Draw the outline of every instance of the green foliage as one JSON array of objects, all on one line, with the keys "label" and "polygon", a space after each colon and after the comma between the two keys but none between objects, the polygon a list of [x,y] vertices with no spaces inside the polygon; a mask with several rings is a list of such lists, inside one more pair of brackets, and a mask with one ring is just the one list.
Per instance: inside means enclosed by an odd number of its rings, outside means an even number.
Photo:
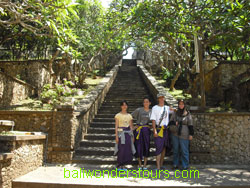
[{"label": "green foliage", "polygon": [[[123,23],[130,26],[131,37],[141,49],[153,49],[159,51],[159,49],[155,49],[154,45],[158,43],[162,44],[162,48],[170,54],[170,56],[178,59],[176,56],[180,58],[186,59],[185,55],[189,56],[194,53],[192,48],[194,35],[197,35],[210,55],[219,59],[223,58],[221,54],[226,54],[225,58],[231,57],[231,59],[249,59],[250,41],[249,42],[250,34],[249,22],[250,6],[250,2],[245,0],[243,1],[230,1],[226,0],[210,1],[205,0],[197,1],[185,1],[181,0],[171,1],[161,1],[163,0],[147,1],[122,0],[118,1],[114,1],[114,6],[119,11],[128,13],[123,20]],[[183,48],[186,50],[181,50]]]},{"label": "green foliage", "polygon": [[55,84],[55,86],[53,89],[52,86],[50,84],[46,84],[43,88],[41,95],[41,99],[44,103],[48,103],[52,105],[53,106],[57,104],[63,103],[64,102],[66,97],[69,97],[75,95],[77,92],[77,90],[73,88],[74,89],[70,88],[74,85],[73,84],[71,81],[66,81],[68,80],[64,79],[64,83],[62,84]]},{"label": "green foliage", "polygon": [[94,79],[96,79],[98,74],[101,72],[101,71],[97,69],[98,70],[93,70],[91,73],[91,77]]},{"label": "green foliage", "polygon": [[231,108],[232,102],[232,101],[227,102],[229,103],[222,102],[221,101],[220,106],[223,110],[228,111],[232,111],[232,106]]},{"label": "green foliage", "polygon": [[174,74],[173,76],[173,73],[166,68],[164,67],[162,67],[162,70],[161,75],[162,79],[166,80],[172,78],[173,78]]},{"label": "green foliage", "polygon": [[[69,27],[68,23],[73,17],[77,17],[75,6],[77,4],[72,0],[59,0],[37,1],[29,0],[27,1],[6,1],[0,2],[0,8],[1,12],[0,17],[0,23],[1,27],[0,34],[0,45],[5,48],[13,52],[12,57],[8,58],[19,59],[26,59],[32,57],[46,57],[47,52],[51,50],[53,51],[57,48],[61,49],[65,51],[69,43],[76,43],[77,41],[73,30]],[[71,52],[75,49],[70,48]]]}]

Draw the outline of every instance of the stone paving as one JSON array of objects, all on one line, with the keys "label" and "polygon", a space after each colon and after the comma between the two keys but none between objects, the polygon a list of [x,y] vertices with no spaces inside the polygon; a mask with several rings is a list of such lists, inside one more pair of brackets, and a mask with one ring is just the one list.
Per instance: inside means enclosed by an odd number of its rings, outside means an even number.
[{"label": "stone paving", "polygon": [[[26,182],[33,183],[41,183],[73,185],[106,186],[104,187],[111,186],[148,186],[153,187],[157,186],[176,187],[180,186],[185,187],[215,187],[219,186],[226,187],[250,187],[250,166],[220,165],[197,165],[193,166],[187,171],[183,171],[179,170],[175,171],[171,170],[171,166],[166,166],[166,169],[160,172],[160,179],[159,177],[159,173],[156,173],[154,165],[149,166],[148,171],[144,173],[144,179],[143,176],[143,172],[140,170],[140,176],[135,166],[128,166],[128,170],[132,170],[129,173],[125,172],[121,173],[119,178],[119,171],[116,178],[116,172],[113,165],[83,165],[79,164],[57,165],[47,164],[49,165],[41,167],[36,170],[14,180],[14,188],[18,185],[22,188],[21,184]],[[90,171],[94,172],[92,177],[86,175],[86,171]],[[80,168],[81,170],[81,178],[80,175]],[[109,170],[109,176],[107,175]],[[112,169],[113,171],[111,176]]]}]

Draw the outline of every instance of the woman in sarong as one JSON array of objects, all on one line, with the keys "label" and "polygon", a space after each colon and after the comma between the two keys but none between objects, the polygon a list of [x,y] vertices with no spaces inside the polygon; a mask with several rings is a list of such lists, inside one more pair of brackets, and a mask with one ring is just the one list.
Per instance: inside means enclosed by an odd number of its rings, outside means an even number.
[{"label": "woman in sarong", "polygon": [[121,112],[115,115],[115,137],[116,141],[115,152],[115,156],[117,153],[117,162],[118,162],[117,166],[118,170],[126,170],[123,166],[131,163],[133,159],[133,155],[135,154],[134,140],[133,129],[133,119],[131,115],[132,114],[127,113],[128,105],[127,101],[122,101],[120,105],[121,107]]},{"label": "woman in sarong", "polygon": [[[150,130],[151,126],[149,125],[150,121],[151,109],[149,108],[151,103],[148,97],[145,97],[143,100],[143,107],[139,108],[136,109],[132,114],[133,118],[137,119],[136,120],[136,122],[135,141],[136,155],[135,155],[138,159],[138,165],[139,169],[146,170],[147,162],[147,157],[149,157],[150,149],[150,136],[151,132]],[[144,158],[144,164],[142,168],[142,161]]]}]

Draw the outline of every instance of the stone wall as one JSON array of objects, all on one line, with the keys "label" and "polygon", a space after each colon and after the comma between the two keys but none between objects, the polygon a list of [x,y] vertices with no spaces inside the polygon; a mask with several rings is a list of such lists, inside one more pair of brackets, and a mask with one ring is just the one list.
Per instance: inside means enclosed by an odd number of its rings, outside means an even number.
[{"label": "stone wall", "polygon": [[193,163],[206,164],[245,164],[250,165],[250,113],[203,113],[201,114],[196,113],[192,114],[195,121],[194,126],[195,135],[194,136],[193,141],[191,141],[190,149],[192,153],[191,156],[191,160]]},{"label": "stone wall", "polygon": [[[195,134],[191,142],[190,147],[190,157],[191,163],[204,164],[245,164],[249,165],[250,163],[250,113],[198,113],[191,110],[192,115],[194,120],[194,128]],[[143,66],[141,61],[137,60],[138,68],[148,88],[152,95],[156,96],[157,92],[165,92],[166,98],[166,102],[169,104],[176,104],[177,101],[159,85],[155,79]]]},{"label": "stone wall", "polygon": [[[44,132],[48,134],[48,141],[47,162],[58,163],[70,163],[72,159],[75,150],[78,146],[84,135],[85,134],[90,123],[96,114],[102,103],[117,74],[121,61],[118,66],[117,64],[102,80],[96,88],[92,91],[81,101],[77,107],[69,106],[59,106],[56,111],[0,111],[0,119],[5,120],[11,120],[15,122],[14,130],[25,131],[39,131]],[[0,126],[0,132],[6,129]]]},{"label": "stone wall", "polygon": [[25,99],[30,96],[34,94],[35,88],[32,86],[22,81],[15,78],[4,73],[0,72],[0,106],[4,107],[7,106],[12,105],[16,103],[21,100]]},{"label": "stone wall", "polygon": [[0,70],[5,73],[14,77],[18,76],[22,80],[36,88],[40,88],[45,84],[50,82],[50,76],[48,70],[47,71],[48,60],[28,60],[26,61],[0,61]]},{"label": "stone wall", "polygon": [[35,94],[38,94],[38,90],[45,84],[50,82],[50,76],[48,71],[46,67],[49,61],[28,60],[30,61],[0,61],[0,98],[2,98],[0,105],[3,106],[8,106],[14,104],[18,101],[28,98]]},{"label": "stone wall", "polygon": [[46,136],[42,135],[38,136],[34,135],[27,136],[0,136],[0,156],[4,156],[0,158],[0,188],[12,188],[11,184],[12,180],[16,178],[29,172],[34,170],[43,164],[44,152],[45,140]]},{"label": "stone wall", "polygon": [[231,88],[233,85],[233,79],[237,77],[239,75],[247,71],[250,67],[250,63],[244,63],[236,62],[238,63],[232,62],[222,62],[214,69],[209,72],[205,75],[205,91],[207,96],[217,99],[219,101],[224,101],[224,90]]}]

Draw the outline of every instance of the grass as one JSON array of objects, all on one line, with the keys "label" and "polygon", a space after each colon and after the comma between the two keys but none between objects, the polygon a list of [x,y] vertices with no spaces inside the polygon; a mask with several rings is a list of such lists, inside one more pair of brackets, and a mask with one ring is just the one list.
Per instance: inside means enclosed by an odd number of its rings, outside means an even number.
[{"label": "grass", "polygon": [[176,89],[172,91],[170,91],[170,89],[166,87],[165,86],[166,80],[163,79],[159,76],[153,75],[159,84],[165,88],[166,90],[166,92],[170,93],[174,98],[178,100],[178,99],[182,99],[187,100],[192,98],[190,94],[183,93],[183,90],[180,90]]},{"label": "grass", "polygon": [[[180,100],[178,99],[182,99],[186,101],[192,99],[192,96],[189,94],[183,92],[183,90],[176,89],[172,91],[165,85],[166,81],[167,80],[162,79],[162,77],[155,74],[153,74],[154,78],[156,79],[159,84],[159,85],[163,86],[166,90],[166,92],[170,93],[175,99]],[[220,106],[212,107],[206,107],[208,108],[204,111],[208,113],[219,112],[236,112],[237,110],[231,107],[231,104],[225,104],[221,103]],[[249,78],[245,78],[247,79],[242,79],[241,82],[244,82],[249,80]]]},{"label": "grass", "polygon": [[174,91],[170,91],[169,88],[166,88],[166,89],[174,98],[178,99],[182,99],[187,100],[192,98],[193,97],[189,94],[183,93],[183,90],[179,90],[175,89]]},{"label": "grass", "polygon": [[96,79],[90,78],[92,77],[88,77],[85,79],[85,83],[88,85],[94,85],[94,86],[99,84],[103,78],[104,77],[101,77],[97,76]]},{"label": "grass", "polygon": [[[15,104],[7,108],[0,108],[0,110],[8,110],[25,111],[43,111],[52,110],[53,108],[53,106],[49,104],[44,104],[37,98],[27,98],[29,99],[22,100]],[[84,92],[83,93],[82,95],[77,95],[71,97],[75,99],[75,100],[74,104],[77,105],[78,104],[80,100],[84,99],[88,93],[92,91],[101,81],[103,78],[104,77],[97,76],[96,79],[90,78],[92,77],[88,77],[85,79],[85,83],[88,87],[85,89],[80,89]]]}]

